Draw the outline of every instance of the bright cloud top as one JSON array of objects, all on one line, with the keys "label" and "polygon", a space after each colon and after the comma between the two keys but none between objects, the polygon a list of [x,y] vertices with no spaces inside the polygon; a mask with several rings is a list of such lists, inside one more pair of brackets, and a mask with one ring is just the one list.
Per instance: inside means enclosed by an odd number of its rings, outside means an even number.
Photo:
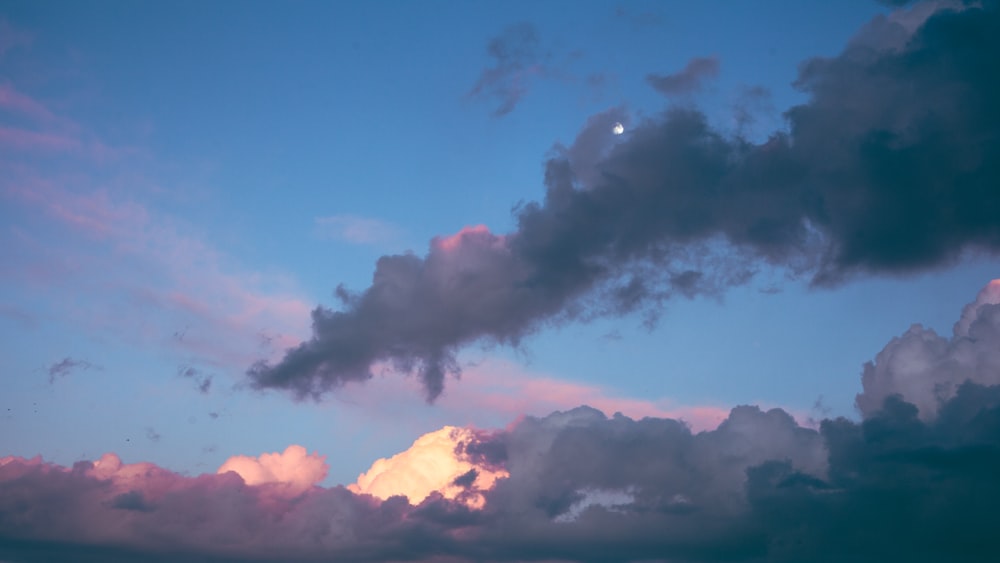
[{"label": "bright cloud top", "polygon": [[240,476],[246,484],[253,486],[268,483],[281,484],[290,494],[298,494],[317,484],[326,477],[329,467],[324,457],[316,453],[309,454],[303,446],[289,445],[283,453],[265,453],[257,457],[239,455],[231,457],[217,470],[218,475],[232,471]]},{"label": "bright cloud top", "polygon": [[346,487],[351,491],[360,494],[369,494],[384,500],[397,495],[405,496],[414,504],[418,504],[435,492],[440,493],[446,499],[457,499],[474,508],[481,508],[485,502],[481,492],[491,488],[497,479],[507,477],[507,472],[501,469],[493,469],[483,464],[474,464],[460,451],[477,438],[471,429],[447,426],[417,439],[410,448],[389,458],[382,458],[374,462],[368,471],[359,475],[357,482]]}]

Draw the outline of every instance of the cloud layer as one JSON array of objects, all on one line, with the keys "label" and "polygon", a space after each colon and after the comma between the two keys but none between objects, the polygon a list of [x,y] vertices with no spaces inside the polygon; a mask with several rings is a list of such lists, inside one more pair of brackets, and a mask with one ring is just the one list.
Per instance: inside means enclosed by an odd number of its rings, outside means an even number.
[{"label": "cloud layer", "polygon": [[429,400],[439,396],[447,374],[459,372],[454,355],[460,347],[479,340],[514,345],[545,323],[641,311],[655,317],[658,304],[673,297],[714,293],[749,280],[762,262],[811,278],[813,285],[833,285],[860,275],[902,274],[946,265],[971,252],[995,253],[1000,247],[1000,114],[994,101],[1000,97],[1000,17],[995,4],[873,20],[837,57],[812,59],[803,63],[797,83],[810,100],[787,111],[788,128],[759,145],[715,131],[697,109],[670,109],[660,118],[639,123],[614,144],[609,130],[595,125],[620,117],[617,109],[591,119],[575,144],[546,162],[545,200],[518,207],[516,231],[500,236],[479,225],[433,241],[426,256],[384,255],[377,263],[371,286],[357,293],[339,287],[340,310],[318,307],[312,312],[313,337],[292,349],[277,363],[258,362],[247,373],[256,387],[289,389],[298,396],[318,396],[335,385],[369,379],[372,366],[383,361],[422,377]]},{"label": "cloud layer", "polygon": [[99,561],[313,561],[317,560],[388,561],[664,560],[679,561],[987,561],[1000,547],[993,525],[995,507],[1000,500],[1000,387],[995,380],[1000,337],[999,280],[990,283],[962,312],[952,340],[923,338],[916,347],[942,340],[899,361],[893,354],[917,329],[893,340],[863,372],[864,391],[857,399],[864,420],[823,420],[818,429],[803,428],[784,410],[736,406],[716,429],[695,433],[676,419],[649,417],[637,420],[584,407],[520,420],[499,432],[447,427],[419,438],[407,451],[378,461],[349,488],[316,486],[328,469],[323,458],[295,445],[280,453],[231,457],[216,474],[185,477],[148,463],[125,464],[114,454],[65,468],[34,459],[0,458],[0,558],[22,561],[88,560]]}]

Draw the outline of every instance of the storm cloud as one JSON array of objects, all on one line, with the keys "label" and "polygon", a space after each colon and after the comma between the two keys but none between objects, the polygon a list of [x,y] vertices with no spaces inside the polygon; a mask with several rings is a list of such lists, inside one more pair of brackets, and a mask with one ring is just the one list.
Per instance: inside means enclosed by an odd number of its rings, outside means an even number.
[{"label": "storm cloud", "polygon": [[807,102],[786,111],[788,129],[759,144],[712,129],[704,113],[689,107],[671,107],[660,117],[640,122],[617,140],[596,141],[594,124],[618,119],[620,108],[592,118],[573,146],[556,152],[545,166],[545,200],[521,205],[515,210],[516,231],[498,235],[479,225],[432,241],[427,255],[385,255],[377,263],[371,286],[357,292],[338,287],[339,310],[320,306],[312,312],[313,335],[275,363],[259,362],[247,371],[254,387],[289,389],[299,397],[318,396],[331,387],[371,377],[373,366],[384,365],[420,375],[430,401],[441,393],[446,375],[458,373],[455,353],[476,340],[515,345],[542,325],[640,311],[653,319],[666,299],[716,293],[749,280],[760,267],[778,267],[820,286],[838,285],[858,276],[906,274],[949,265],[968,255],[1000,251],[1000,74],[1000,19],[995,2],[979,6],[874,19],[836,57],[811,59],[802,64],[796,85],[809,96]]}]

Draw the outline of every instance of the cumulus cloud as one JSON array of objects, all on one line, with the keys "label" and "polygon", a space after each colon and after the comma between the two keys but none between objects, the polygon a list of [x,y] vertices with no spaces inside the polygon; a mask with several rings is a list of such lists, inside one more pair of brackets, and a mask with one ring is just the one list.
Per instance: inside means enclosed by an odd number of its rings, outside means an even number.
[{"label": "cumulus cloud", "polygon": [[[484,501],[479,509],[435,491],[415,505],[398,495],[382,499],[341,488],[311,487],[294,496],[276,495],[267,481],[251,486],[233,472],[187,478],[149,464],[124,464],[113,454],[69,468],[21,458],[0,458],[0,557],[21,561],[50,561],[89,553],[94,561],[142,560],[308,561],[336,559],[370,561],[678,560],[683,561],[884,561],[887,557],[918,561],[980,562],[1000,547],[992,526],[992,509],[1000,499],[994,473],[1000,454],[1000,388],[966,383],[943,405],[935,421],[922,422],[915,406],[894,396],[862,423],[841,419],[824,421],[819,431],[801,427],[783,411],[738,406],[717,430],[693,434],[681,423],[669,419],[612,417],[584,407],[539,418],[526,418],[503,432],[473,434],[453,452],[479,467],[504,469],[510,474],[482,492]],[[476,477],[469,472],[454,479],[455,486],[469,486]]]},{"label": "cumulus cloud", "polygon": [[515,231],[498,235],[481,226],[432,241],[426,256],[392,255],[379,258],[370,287],[357,292],[339,288],[340,308],[317,307],[312,313],[313,337],[288,351],[278,363],[258,362],[247,373],[255,387],[289,389],[299,397],[318,396],[331,387],[370,378],[372,365],[383,362],[421,377],[428,400],[439,396],[447,374],[457,374],[456,350],[477,340],[514,345],[545,324],[642,311],[652,321],[665,299],[720,293],[731,285],[745,283],[763,263],[811,278],[813,285],[830,286],[860,275],[904,274],[951,263],[970,252],[995,253],[1000,247],[1000,140],[1000,114],[995,105],[1000,89],[1000,14],[993,3],[956,10],[944,8],[903,30],[907,40],[889,47],[854,41],[837,57],[806,60],[796,83],[810,98],[786,113],[789,128],[758,144],[714,130],[697,109],[675,109],[631,127],[627,137],[605,147],[593,139],[588,125],[575,144],[546,162],[544,201],[518,206]]},{"label": "cumulus cloud", "polygon": [[993,280],[979,294],[976,300],[965,307],[951,337],[940,336],[933,330],[916,324],[886,345],[873,361],[865,364],[863,374],[863,392],[856,397],[857,408],[867,415],[879,410],[887,398],[897,396],[917,407],[920,418],[927,421],[936,417],[941,406],[956,395],[960,387],[968,382],[986,386],[1000,385],[1000,280]]},{"label": "cumulus cloud", "polygon": [[376,460],[368,471],[360,475],[355,483],[348,486],[352,492],[372,495],[384,500],[394,496],[405,496],[414,504],[422,502],[433,493],[437,493],[448,499],[458,499],[471,507],[480,508],[484,502],[481,491],[491,488],[496,480],[507,476],[506,472],[487,465],[473,463],[463,452],[467,445],[477,440],[477,434],[471,429],[447,426],[439,430],[426,434],[415,441],[409,449],[393,456]]},{"label": "cumulus cloud", "polygon": [[325,457],[315,453],[309,454],[304,447],[297,445],[289,445],[284,452],[265,453],[257,457],[239,455],[231,457],[217,470],[218,475],[232,472],[240,476],[247,485],[273,484],[280,485],[282,490],[294,495],[303,492],[326,478],[329,466],[325,461]]}]

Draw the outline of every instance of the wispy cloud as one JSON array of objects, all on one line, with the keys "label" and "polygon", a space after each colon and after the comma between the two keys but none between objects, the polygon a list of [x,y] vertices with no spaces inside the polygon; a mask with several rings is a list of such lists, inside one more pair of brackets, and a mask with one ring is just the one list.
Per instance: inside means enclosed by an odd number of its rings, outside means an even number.
[{"label": "wispy cloud", "polygon": [[52,384],[59,378],[65,377],[74,371],[86,371],[92,369],[100,370],[102,368],[85,360],[78,360],[70,357],[66,357],[61,360],[50,365],[46,370],[49,378],[49,383]]},{"label": "wispy cloud", "polygon": [[651,74],[647,76],[647,82],[655,89],[664,95],[671,96],[690,94],[696,92],[702,88],[707,80],[718,75],[720,65],[718,59],[714,57],[693,57],[682,70],[671,74]]},{"label": "wispy cloud", "polygon": [[[434,420],[456,421],[481,427],[501,425],[512,419],[527,416],[543,416],[555,410],[568,410],[584,404],[609,416],[619,413],[635,418],[664,417],[682,420],[696,431],[714,429],[728,415],[729,409],[718,405],[685,405],[669,398],[646,398],[630,397],[605,386],[581,383],[527,370],[509,362],[493,359],[464,367],[462,377],[450,384],[434,404]],[[348,385],[337,390],[333,396],[340,402],[357,408],[360,416],[404,420],[418,405],[413,404],[412,395],[420,391],[420,382],[414,379],[393,377],[387,375],[377,375],[365,383]],[[807,419],[797,413],[797,420]]]},{"label": "wispy cloud", "polygon": [[56,120],[56,115],[40,102],[18,91],[9,83],[0,84],[0,111],[3,111],[30,118],[36,121],[47,122],[51,122]]},{"label": "wispy cloud", "polygon": [[33,36],[25,30],[19,29],[11,25],[4,17],[0,16],[0,60],[11,51],[15,49],[28,47],[32,44]]},{"label": "wispy cloud", "polygon": [[[187,233],[193,230],[179,225],[177,219],[160,213],[139,202],[102,188],[92,191],[71,191],[62,187],[58,178],[49,179],[30,176],[8,178],[2,186],[9,202],[44,213],[50,221],[27,226],[42,235],[31,243],[41,248],[26,248],[21,257],[30,271],[59,271],[45,266],[45,262],[74,263],[76,282],[68,288],[62,275],[34,279],[33,291],[61,288],[78,297],[69,309],[87,307],[82,315],[91,328],[110,329],[122,336],[187,352],[191,357],[218,366],[235,367],[261,354],[258,334],[263,331],[276,334],[270,345],[283,348],[298,342],[301,337],[300,320],[311,307],[295,293],[290,280],[235,268],[221,251]],[[63,231],[71,233],[73,244],[47,242],[49,233]],[[183,339],[168,338],[174,326],[190,326]],[[158,328],[149,325],[154,318]]]},{"label": "wispy cloud", "polygon": [[402,234],[398,227],[388,222],[378,219],[346,214],[337,215],[315,218],[316,234],[324,238],[331,238],[355,244],[382,246],[398,242]]},{"label": "wispy cloud", "polygon": [[487,47],[487,52],[492,60],[492,66],[485,69],[467,95],[474,98],[492,98],[499,104],[493,112],[494,116],[500,117],[511,112],[528,92],[531,80],[546,74],[549,56],[542,48],[536,27],[529,23],[521,22],[507,27],[497,36],[491,39]]}]

